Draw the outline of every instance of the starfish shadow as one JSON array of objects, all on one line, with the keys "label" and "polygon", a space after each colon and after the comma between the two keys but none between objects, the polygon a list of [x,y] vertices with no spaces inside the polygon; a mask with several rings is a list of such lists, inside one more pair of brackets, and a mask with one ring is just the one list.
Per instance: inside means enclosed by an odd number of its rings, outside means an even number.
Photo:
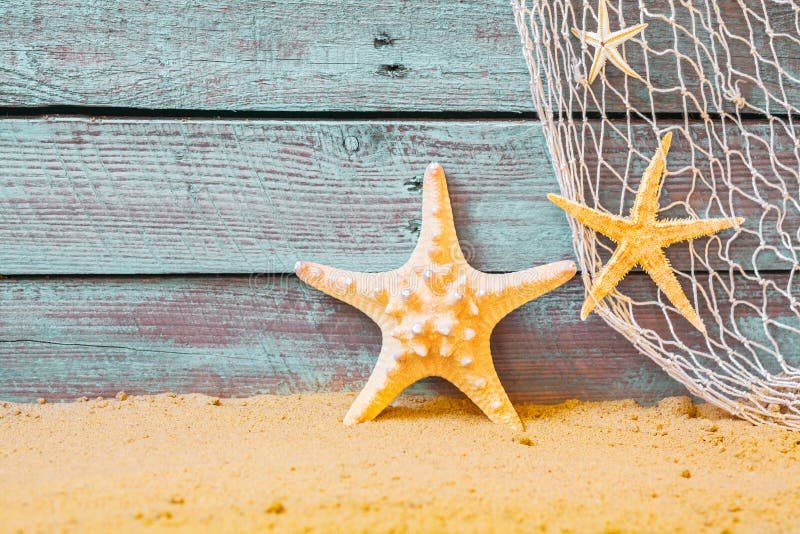
[{"label": "starfish shadow", "polygon": [[466,416],[484,419],[479,407],[470,400],[463,397],[463,393],[445,379],[433,376],[425,379],[409,388],[379,415],[376,420],[438,419],[445,417],[457,417]]}]

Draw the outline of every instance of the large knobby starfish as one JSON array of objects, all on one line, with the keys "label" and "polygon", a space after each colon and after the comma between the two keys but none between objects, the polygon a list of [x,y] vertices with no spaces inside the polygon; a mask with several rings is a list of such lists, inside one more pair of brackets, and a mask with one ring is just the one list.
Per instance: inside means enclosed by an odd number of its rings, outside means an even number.
[{"label": "large knobby starfish", "polygon": [[308,262],[298,262],[295,270],[300,279],[323,292],[359,309],[380,326],[383,340],[381,352],[370,378],[344,418],[344,423],[349,425],[373,419],[407,386],[425,377],[438,376],[450,381],[469,397],[491,420],[520,430],[524,427],[497,376],[490,351],[490,335],[495,325],[512,310],[563,284],[574,275],[577,266],[571,261],[562,261],[509,274],[487,274],[476,270],[467,263],[457,239],[443,168],[432,162],[427,168],[424,179],[422,225],[418,243],[409,260],[397,270],[379,273],[351,272]]},{"label": "large knobby starfish", "polygon": [[688,219],[658,221],[657,215],[667,156],[672,136],[671,132],[666,134],[643,176],[629,217],[624,218],[595,210],[557,195],[548,195],[549,199],[584,225],[612,239],[618,246],[610,259],[602,268],[595,278],[581,312],[581,318],[585,319],[602,299],[610,293],[627,273],[638,263],[650,276],[683,316],[700,331],[705,332],[705,326],[685,295],[662,249],[675,243],[713,234],[743,223],[744,218]]},{"label": "large knobby starfish", "polygon": [[628,64],[617,49],[622,44],[636,35],[646,28],[649,24],[645,23],[622,29],[615,32],[610,31],[609,17],[607,11],[606,0],[599,0],[598,11],[598,32],[582,31],[572,27],[571,31],[574,35],[596,48],[588,78],[588,83],[591,84],[604,66],[608,59],[627,75],[642,80],[642,79]]}]

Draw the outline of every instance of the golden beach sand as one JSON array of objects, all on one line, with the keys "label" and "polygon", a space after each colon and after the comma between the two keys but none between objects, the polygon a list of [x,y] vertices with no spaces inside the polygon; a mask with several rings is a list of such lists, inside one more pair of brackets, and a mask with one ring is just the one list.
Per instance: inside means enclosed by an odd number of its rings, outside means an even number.
[{"label": "golden beach sand", "polygon": [[340,423],[354,395],[331,394],[215,400],[205,396],[167,394],[59,404],[0,404],[0,532],[261,532],[267,530],[333,532],[797,532],[800,526],[800,433],[734,420],[708,405],[694,406],[688,398],[667,398],[656,407],[643,408],[630,401],[595,403],[567,402],[557,406],[516,405],[528,429],[520,434],[492,424],[468,401],[448,398],[426,399],[402,397],[376,421],[348,429]]}]

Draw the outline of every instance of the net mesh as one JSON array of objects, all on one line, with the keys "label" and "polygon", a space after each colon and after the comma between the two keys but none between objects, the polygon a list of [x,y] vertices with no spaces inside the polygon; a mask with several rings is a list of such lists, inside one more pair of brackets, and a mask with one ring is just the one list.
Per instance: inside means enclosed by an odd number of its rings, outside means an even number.
[{"label": "net mesh", "polygon": [[[790,0],[638,0],[607,0],[611,31],[647,22],[649,27],[617,48],[643,80],[627,76],[610,61],[590,85],[587,77],[595,50],[570,30],[596,31],[598,27],[598,0],[512,0],[531,79],[531,90],[563,196],[596,208],[626,217],[642,174],[664,134],[673,132],[658,218],[746,217],[743,226],[706,238],[675,244],[666,250],[683,289],[709,330],[705,336],[690,326],[646,275],[630,275],[596,309],[604,320],[688,388],[690,392],[745,419],[800,429],[800,318],[798,256],[800,240],[800,141],[796,124],[800,99],[800,4]],[[585,287],[614,250],[613,243],[569,218]]]}]

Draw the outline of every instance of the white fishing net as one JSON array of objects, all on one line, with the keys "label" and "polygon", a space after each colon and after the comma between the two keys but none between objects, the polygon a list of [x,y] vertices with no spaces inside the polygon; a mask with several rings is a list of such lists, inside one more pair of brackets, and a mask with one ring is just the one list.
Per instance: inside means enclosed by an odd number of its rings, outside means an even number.
[{"label": "white fishing net", "polygon": [[[563,196],[595,208],[627,217],[642,174],[665,133],[673,132],[658,218],[745,217],[743,226],[705,238],[676,244],[666,249],[681,286],[709,330],[706,336],[691,326],[675,309],[645,273],[632,273],[596,309],[603,319],[693,393],[747,420],[800,428],[800,318],[798,256],[800,249],[800,138],[796,122],[800,116],[800,3],[790,0],[608,0],[610,32],[647,22],[647,28],[617,49],[642,80],[627,76],[609,60],[590,85],[587,79],[595,49],[571,32],[598,31],[598,0],[512,0],[531,79],[531,90]],[[615,249],[613,243],[569,218],[585,287]]]}]

